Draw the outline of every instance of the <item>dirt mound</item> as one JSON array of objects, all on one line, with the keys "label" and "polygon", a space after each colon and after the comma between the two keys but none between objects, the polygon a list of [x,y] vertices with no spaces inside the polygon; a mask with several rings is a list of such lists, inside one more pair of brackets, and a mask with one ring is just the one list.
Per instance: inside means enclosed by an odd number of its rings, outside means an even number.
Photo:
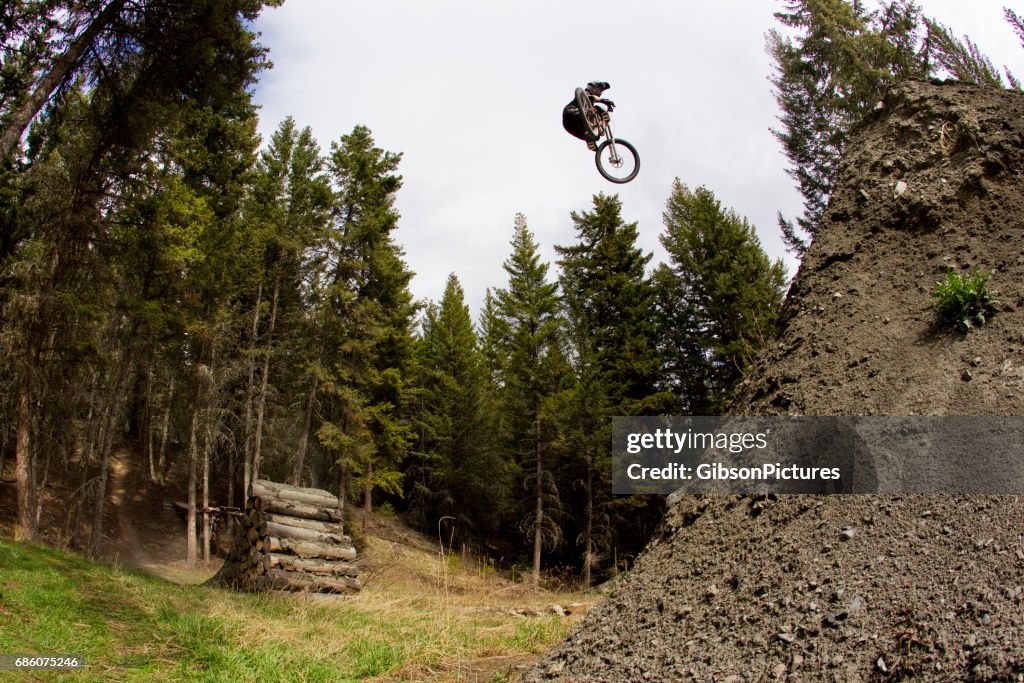
[{"label": "dirt mound", "polygon": [[[883,109],[857,133],[842,166],[837,188],[826,214],[826,227],[808,252],[784,306],[781,338],[748,376],[733,407],[734,413],[826,415],[1021,415],[1024,404],[1024,218],[1024,97],[1019,93],[963,84],[914,83],[902,85],[888,96]],[[966,335],[936,328],[929,293],[950,267],[961,272],[975,267],[993,272],[988,284],[999,292],[999,311],[982,330]]]},{"label": "dirt mound", "polygon": [[[792,495],[763,497],[715,496],[684,498],[670,509],[662,528],[621,586],[524,678],[528,681],[622,681],[903,680],[1024,680],[1024,501],[1019,497]],[[822,231],[807,254],[785,304],[779,342],[767,351],[740,390],[732,411],[738,414],[868,415],[1024,415],[1024,150],[1024,95],[966,84],[912,82],[899,85],[853,138]],[[949,268],[993,270],[990,285],[999,292],[999,312],[981,329],[966,335],[936,329],[930,305],[930,290]]]}]

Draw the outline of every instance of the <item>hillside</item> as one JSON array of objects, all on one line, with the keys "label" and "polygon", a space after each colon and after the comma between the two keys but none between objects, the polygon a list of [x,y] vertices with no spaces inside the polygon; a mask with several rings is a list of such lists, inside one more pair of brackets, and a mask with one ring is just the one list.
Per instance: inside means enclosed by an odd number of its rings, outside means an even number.
[{"label": "hillside", "polygon": [[181,542],[139,544],[133,536],[110,538],[111,558],[127,564],[127,568],[98,563],[58,550],[0,539],[0,653],[84,654],[86,670],[16,676],[14,680],[138,681],[463,681],[504,681],[535,658],[583,615],[597,597],[555,592],[533,593],[525,583],[511,581],[469,555],[449,554],[441,560],[438,542],[408,529],[397,519],[374,515],[361,527],[363,592],[353,596],[271,592],[253,595],[195,585],[210,575],[214,567],[189,569],[173,551]]},{"label": "hillside", "polygon": [[[842,164],[838,185],[825,217],[828,224],[807,254],[783,309],[779,342],[765,354],[744,383],[732,408],[734,413],[828,415],[1024,415],[1024,197],[1020,175],[1024,164],[1024,98],[1019,93],[967,85],[910,83],[891,92],[883,109],[860,129]],[[980,332],[964,335],[935,329],[929,291],[950,267],[963,272],[975,267],[994,272],[989,285],[999,292],[999,312]]]},{"label": "hillside", "polygon": [[[52,548],[15,543],[3,538],[13,519],[12,497],[0,497],[0,653],[82,653],[90,666],[85,670],[14,680],[139,681],[435,681],[503,681],[534,660],[574,624],[600,596],[567,592],[563,585],[535,594],[526,582],[528,574],[495,570],[493,563],[446,547],[442,557],[440,540],[412,530],[397,516],[358,513],[350,530],[360,546],[359,568],[365,587],[357,595],[341,596],[276,592],[254,595],[200,586],[220,567],[220,557],[191,568],[185,561],[185,524],[170,504],[177,499],[175,487],[152,483],[144,476],[137,453],[120,448],[112,461],[111,495],[105,518],[105,553],[100,563]],[[61,497],[72,499],[64,484],[55,480],[47,490],[47,539],[56,545],[68,542],[64,522],[74,513],[61,504]]]},{"label": "hillside", "polygon": [[[672,508],[627,581],[525,677],[525,681],[806,680],[1020,680],[1024,667],[1024,503],[1021,497],[839,496],[782,496],[759,500],[735,496],[684,497]],[[785,304],[777,343],[765,352],[743,384],[731,409],[734,414],[860,415],[1024,415],[1024,193],[1020,171],[1024,157],[1024,95],[965,84],[909,82],[896,87],[851,141],[823,229],[807,254]],[[930,305],[930,289],[949,269],[975,268],[994,271],[989,284],[999,292],[999,312],[983,328],[966,335],[936,329]]]}]

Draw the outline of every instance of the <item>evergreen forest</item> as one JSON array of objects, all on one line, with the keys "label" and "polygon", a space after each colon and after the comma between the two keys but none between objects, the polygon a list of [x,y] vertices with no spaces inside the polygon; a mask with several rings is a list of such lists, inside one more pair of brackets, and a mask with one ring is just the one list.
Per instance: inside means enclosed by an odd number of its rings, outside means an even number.
[{"label": "evergreen forest", "polygon": [[[611,495],[611,418],[616,415],[719,415],[760,348],[771,341],[787,285],[784,266],[763,251],[753,226],[703,186],[675,180],[665,201],[662,225],[638,225],[616,194],[599,193],[564,208],[573,232],[548,263],[525,215],[508,216],[508,253],[475,317],[457,273],[450,274],[439,302],[414,298],[394,203],[402,191],[402,151],[379,148],[368,121],[323,147],[304,122],[286,118],[266,141],[259,138],[252,87],[270,62],[250,24],[273,0],[15,0],[0,7],[0,369],[0,473],[13,473],[17,498],[16,538],[57,541],[45,525],[48,481],[72,482],[63,542],[96,557],[102,554],[112,452],[127,448],[152,481],[176,488],[187,505],[188,560],[210,551],[203,510],[213,505],[238,506],[257,477],[330,490],[344,501],[349,525],[364,511],[394,511],[415,527],[522,570],[537,587],[545,570],[564,567],[586,587],[628,567],[660,522],[663,498]],[[869,9],[845,0],[789,0],[777,16],[781,29],[768,36],[781,115],[777,135],[805,201],[803,216],[778,219],[792,249],[803,252],[822,217],[847,133],[895,79],[943,74],[1019,86],[1011,73],[999,73],[970,41],[923,17],[915,3],[898,0]],[[660,264],[636,245],[639,230],[658,232],[668,258]],[[1023,37],[1022,23],[1007,9],[1007,19]]]}]

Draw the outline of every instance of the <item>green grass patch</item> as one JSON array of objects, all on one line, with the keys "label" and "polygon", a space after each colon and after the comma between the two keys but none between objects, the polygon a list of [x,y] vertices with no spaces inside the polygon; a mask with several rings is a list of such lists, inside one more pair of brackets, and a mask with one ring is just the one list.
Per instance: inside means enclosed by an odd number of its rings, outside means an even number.
[{"label": "green grass patch", "polygon": [[29,680],[54,681],[320,682],[358,681],[377,676],[414,680],[425,670],[451,670],[477,659],[538,653],[565,634],[570,626],[558,617],[516,618],[485,611],[457,611],[437,596],[392,594],[362,595],[355,599],[324,602],[290,595],[250,595],[195,586],[181,586],[144,575],[96,564],[77,556],[50,549],[0,540],[0,652],[15,654],[82,654],[89,668],[85,671],[33,672]]}]

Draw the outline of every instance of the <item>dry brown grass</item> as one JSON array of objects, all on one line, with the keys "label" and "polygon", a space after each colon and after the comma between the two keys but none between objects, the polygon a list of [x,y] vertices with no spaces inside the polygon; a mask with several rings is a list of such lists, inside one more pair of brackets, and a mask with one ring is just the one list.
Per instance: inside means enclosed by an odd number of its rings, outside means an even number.
[{"label": "dry brown grass", "polygon": [[[511,580],[475,556],[442,553],[438,540],[409,530],[395,519],[372,516],[365,521],[361,568],[365,589],[353,597],[294,593],[251,595],[196,586],[216,569],[190,568],[182,561],[178,537],[147,543],[138,541],[153,538],[141,521],[136,525],[134,542],[120,545],[112,538],[113,569],[98,567],[80,560],[26,559],[23,572],[9,577],[8,590],[23,582],[24,614],[33,615],[31,630],[65,643],[67,636],[53,627],[69,621],[60,604],[84,603],[72,622],[84,622],[76,628],[89,636],[81,648],[96,665],[95,676],[78,676],[83,680],[191,680],[218,671],[212,680],[403,681],[434,683],[508,681],[565,634],[597,599],[594,595],[546,592],[534,593],[526,583]],[[561,617],[549,612],[525,617],[521,613],[545,610],[554,602],[572,610],[572,616]],[[121,517],[137,521],[131,505],[113,507],[113,529]],[[33,573],[55,561],[75,568],[45,575]],[[122,563],[164,580],[150,580],[119,570]],[[59,614],[28,606],[36,599],[54,604]],[[112,605],[97,612],[85,606],[98,600]],[[67,600],[53,600],[54,590],[67,595]],[[162,522],[165,533],[175,520],[152,520]]]},{"label": "dry brown grass", "polygon": [[[438,683],[512,680],[516,671],[530,663],[565,634],[598,598],[590,594],[534,592],[526,584],[509,580],[472,555],[442,555],[440,546],[392,521],[375,520],[368,528],[361,562],[365,588],[355,596],[288,594],[211,603],[210,615],[230,624],[240,648],[247,642],[276,643],[289,650],[339,661],[353,660],[349,669],[359,674],[357,679],[383,683],[414,681]],[[571,610],[571,616],[559,617],[548,609],[555,602]],[[541,615],[517,616],[511,610],[545,612]]]}]

